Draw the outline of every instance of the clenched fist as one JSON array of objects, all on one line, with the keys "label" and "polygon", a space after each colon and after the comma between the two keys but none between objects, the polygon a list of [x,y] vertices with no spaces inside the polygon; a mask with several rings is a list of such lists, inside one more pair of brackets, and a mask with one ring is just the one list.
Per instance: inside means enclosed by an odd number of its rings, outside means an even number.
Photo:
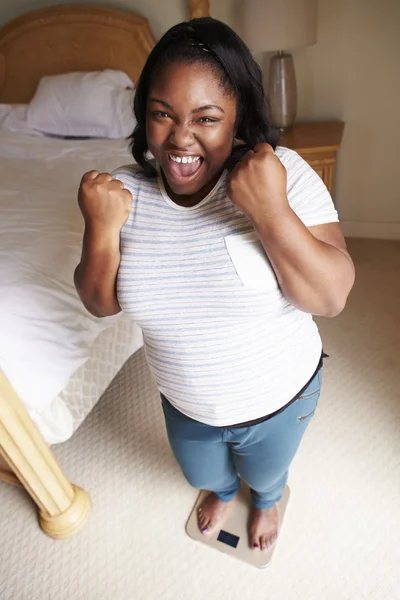
[{"label": "clenched fist", "polygon": [[126,189],[121,181],[113,179],[111,175],[107,173],[101,173],[94,170],[84,174],[82,178],[78,194],[78,202],[85,221],[86,225],[99,231],[113,231],[119,233],[126,222],[131,210],[132,204],[132,194]]},{"label": "clenched fist", "polygon": [[233,204],[240,210],[244,212],[254,221],[261,217],[267,218],[289,208],[286,188],[287,182],[286,169],[275,154],[271,146],[266,143],[260,143],[246,153],[240,162],[233,169],[228,179],[228,194]]}]

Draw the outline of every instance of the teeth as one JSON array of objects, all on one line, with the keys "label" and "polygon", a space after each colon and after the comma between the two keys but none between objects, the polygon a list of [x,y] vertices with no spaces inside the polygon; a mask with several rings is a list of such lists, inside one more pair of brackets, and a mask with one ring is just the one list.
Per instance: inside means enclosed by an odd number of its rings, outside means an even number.
[{"label": "teeth", "polygon": [[200,156],[187,156],[181,157],[171,154],[169,156],[171,160],[175,161],[173,162],[181,163],[181,162],[185,164],[187,163],[191,163],[196,162],[200,160]]}]

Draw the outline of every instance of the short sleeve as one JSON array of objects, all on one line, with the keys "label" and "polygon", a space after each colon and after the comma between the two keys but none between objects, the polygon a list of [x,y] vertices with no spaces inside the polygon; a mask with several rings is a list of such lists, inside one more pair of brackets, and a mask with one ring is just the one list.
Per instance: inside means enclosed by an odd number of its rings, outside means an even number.
[{"label": "short sleeve", "polygon": [[137,173],[137,169],[136,165],[128,165],[117,168],[111,174],[113,178],[118,180],[122,182],[125,188],[135,197],[138,187]]},{"label": "short sleeve", "polygon": [[338,214],[335,208],[331,197],[323,181],[307,162],[294,151],[283,147],[277,147],[276,154],[287,170],[287,194],[290,206],[303,223],[308,227],[330,223],[339,221]]},{"label": "short sleeve", "polygon": [[121,181],[124,186],[132,195],[132,209],[121,231],[121,240],[123,237],[125,232],[133,228],[134,224],[134,217],[137,199],[140,186],[140,176],[141,172],[136,164],[132,164],[116,168],[111,174],[113,178]]}]

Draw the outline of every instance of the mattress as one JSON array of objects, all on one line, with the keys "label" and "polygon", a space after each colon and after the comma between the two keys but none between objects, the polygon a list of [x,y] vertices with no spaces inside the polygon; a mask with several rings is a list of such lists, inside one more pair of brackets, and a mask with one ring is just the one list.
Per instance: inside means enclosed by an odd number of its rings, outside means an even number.
[{"label": "mattress", "polygon": [[48,442],[55,443],[67,439],[82,421],[124,362],[142,343],[140,330],[125,317],[119,315],[103,319],[92,316],[83,306],[73,285],[73,272],[79,261],[83,231],[83,222],[76,199],[80,178],[85,171],[95,168],[101,171],[109,171],[132,160],[125,140],[95,140],[75,141],[29,136],[25,134],[0,131],[0,366]]},{"label": "mattress", "polygon": [[102,332],[92,346],[88,360],[75,372],[64,389],[44,408],[31,408],[29,412],[31,417],[49,444],[56,444],[68,440],[90,412],[129,357],[142,347],[143,341],[141,330],[136,324],[123,315],[115,324]]}]

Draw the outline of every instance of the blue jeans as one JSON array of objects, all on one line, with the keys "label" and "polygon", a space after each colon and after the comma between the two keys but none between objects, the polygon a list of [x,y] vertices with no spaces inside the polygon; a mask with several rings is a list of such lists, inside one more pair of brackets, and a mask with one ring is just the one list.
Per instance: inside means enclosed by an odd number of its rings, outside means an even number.
[{"label": "blue jeans", "polygon": [[168,437],[173,452],[187,481],[194,487],[215,492],[222,501],[227,502],[235,497],[239,490],[240,478],[249,486],[255,507],[263,509],[272,507],[282,496],[288,477],[288,470],[317,406],[320,393],[322,377],[320,369],[298,399],[291,403],[285,410],[273,417],[257,425],[235,428],[215,427],[201,423],[186,416],[176,409],[161,395]]}]

